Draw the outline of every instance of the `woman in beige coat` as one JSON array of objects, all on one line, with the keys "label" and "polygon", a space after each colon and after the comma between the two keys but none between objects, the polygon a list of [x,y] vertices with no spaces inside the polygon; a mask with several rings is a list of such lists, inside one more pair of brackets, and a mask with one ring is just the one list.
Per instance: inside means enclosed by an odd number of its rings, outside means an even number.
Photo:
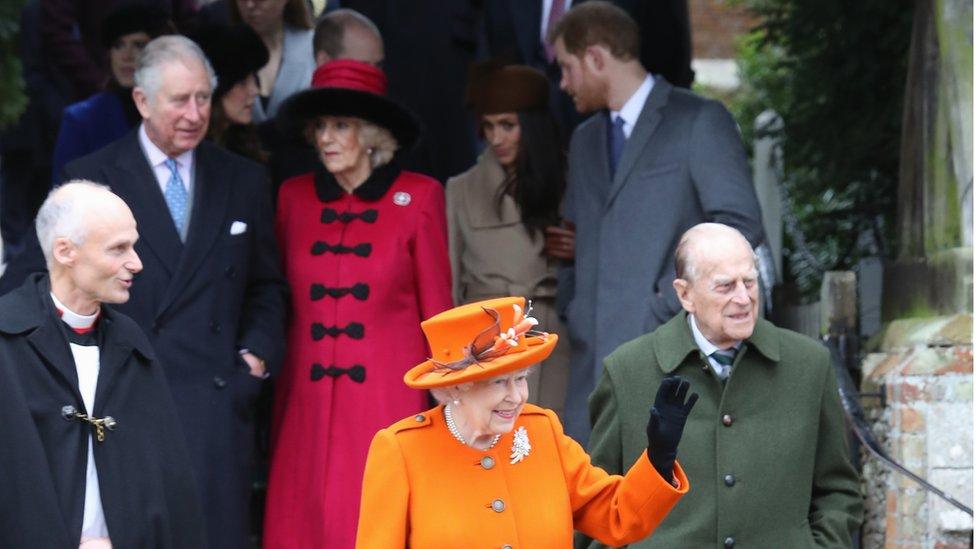
[{"label": "woman in beige coat", "polygon": [[[530,299],[537,318],[553,332],[563,335],[564,327],[555,310],[556,270],[562,260],[572,260],[574,239],[572,229],[559,226],[559,211],[565,185],[565,153],[559,128],[547,108],[549,90],[547,79],[541,72],[527,66],[484,63],[473,67],[466,102],[479,119],[480,131],[488,145],[473,168],[447,181],[446,192],[454,303],[458,305],[506,295],[522,295]],[[569,346],[557,349],[529,380],[532,402],[561,414],[564,404],[569,364]]]}]

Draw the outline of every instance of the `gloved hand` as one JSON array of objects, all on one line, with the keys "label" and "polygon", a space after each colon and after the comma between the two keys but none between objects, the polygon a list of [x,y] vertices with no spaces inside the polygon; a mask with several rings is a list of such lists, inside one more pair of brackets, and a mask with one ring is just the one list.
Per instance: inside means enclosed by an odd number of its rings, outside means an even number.
[{"label": "gloved hand", "polygon": [[665,480],[672,482],[676,452],[688,415],[699,397],[698,393],[693,393],[685,400],[690,384],[679,376],[668,376],[662,380],[656,395],[654,404],[651,408],[647,427],[648,457],[654,467]]}]

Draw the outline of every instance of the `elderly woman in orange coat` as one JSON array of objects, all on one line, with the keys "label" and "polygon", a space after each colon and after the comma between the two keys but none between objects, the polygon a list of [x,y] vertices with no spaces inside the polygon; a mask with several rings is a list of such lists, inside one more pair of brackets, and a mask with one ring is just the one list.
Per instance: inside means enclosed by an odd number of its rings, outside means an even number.
[{"label": "elderly woman in orange coat", "polygon": [[624,545],[648,536],[689,488],[688,480],[675,458],[684,424],[698,394],[688,395],[688,383],[676,377],[665,379],[659,388],[647,425],[648,447],[624,476],[612,475],[593,465],[581,446],[565,434],[555,413],[527,403],[527,375],[552,352],[558,337],[538,330],[524,299],[508,297],[460,306],[435,316],[421,324],[434,357],[411,369],[403,378],[410,388],[430,389],[441,405],[424,413],[408,417],[377,433],[371,444],[364,477],[357,540],[357,549],[392,548],[571,547],[574,529],[609,545]]}]

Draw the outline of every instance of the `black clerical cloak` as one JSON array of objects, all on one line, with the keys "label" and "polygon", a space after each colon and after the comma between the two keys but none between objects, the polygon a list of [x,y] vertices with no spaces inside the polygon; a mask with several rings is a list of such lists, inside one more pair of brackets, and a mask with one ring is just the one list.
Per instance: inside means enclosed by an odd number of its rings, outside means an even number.
[{"label": "black clerical cloak", "polygon": [[47,275],[32,275],[21,287],[0,299],[0,548],[77,549],[82,527],[88,442],[94,427],[77,419],[66,419],[62,412],[66,405],[98,417],[113,416],[117,427],[106,431],[103,443],[91,436],[105,518],[114,548],[205,548],[204,526],[199,498],[185,445],[164,374],[145,335],[131,319],[103,305],[97,328],[101,362],[93,411],[86,410],[79,392],[77,374],[64,327],[54,309]]}]

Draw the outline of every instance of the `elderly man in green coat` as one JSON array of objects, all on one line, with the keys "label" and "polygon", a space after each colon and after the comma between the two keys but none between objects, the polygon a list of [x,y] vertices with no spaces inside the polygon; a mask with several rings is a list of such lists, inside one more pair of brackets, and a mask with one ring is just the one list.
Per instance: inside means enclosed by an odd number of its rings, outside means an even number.
[{"label": "elderly man in green coat", "polygon": [[[676,251],[676,291],[685,310],[653,332],[622,345],[606,358],[602,377],[589,402],[593,431],[589,443],[593,462],[612,472],[621,473],[646,447],[645,424],[654,391],[664,377],[677,374],[688,380],[701,398],[688,419],[678,451],[692,487],[651,537],[630,546],[644,548],[748,548],[797,549],[819,547],[851,547],[851,532],[860,526],[863,510],[858,477],[849,460],[841,405],[827,350],[813,340],[758,318],[757,270],[751,245],[735,228],[707,222],[691,228],[683,236]],[[577,547],[585,546],[589,540],[577,539]]]}]

